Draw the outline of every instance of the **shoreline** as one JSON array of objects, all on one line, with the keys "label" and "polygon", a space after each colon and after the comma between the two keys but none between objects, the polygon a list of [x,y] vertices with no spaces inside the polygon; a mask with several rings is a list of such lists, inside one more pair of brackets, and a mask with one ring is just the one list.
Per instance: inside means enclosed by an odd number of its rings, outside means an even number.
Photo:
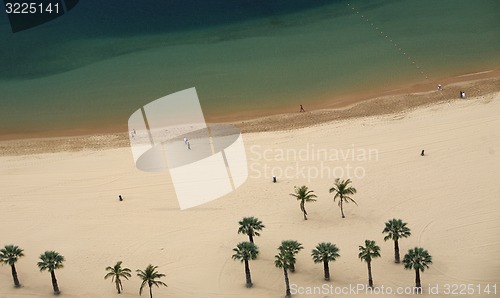
[{"label": "shoreline", "polygon": [[[443,86],[442,92],[436,89],[437,83],[433,81],[404,88],[397,88],[380,95],[349,96],[334,103],[312,106],[312,110],[304,113],[292,112],[285,112],[237,121],[227,121],[207,119],[208,124],[220,122],[232,124],[239,128],[243,133],[250,133],[291,130],[323,124],[328,122],[382,115],[404,113],[416,108],[458,100],[458,91],[465,90],[468,99],[500,92],[500,69],[493,69],[474,73],[464,74],[440,81]],[[41,136],[26,136],[22,135],[0,136],[0,156],[12,156],[71,151],[69,152],[88,150],[104,150],[129,146],[128,133],[116,127],[103,132],[95,133],[86,130],[72,131],[70,135],[62,135],[52,134]]]}]

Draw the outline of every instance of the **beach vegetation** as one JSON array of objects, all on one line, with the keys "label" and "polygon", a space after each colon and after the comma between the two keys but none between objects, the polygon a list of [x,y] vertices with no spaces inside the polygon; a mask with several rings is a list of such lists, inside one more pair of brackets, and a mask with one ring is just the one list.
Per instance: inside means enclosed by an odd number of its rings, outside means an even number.
[{"label": "beach vegetation", "polygon": [[20,283],[18,277],[17,271],[15,265],[15,264],[19,259],[19,258],[24,256],[23,251],[24,250],[18,247],[19,246],[11,245],[6,245],[4,248],[0,249],[0,263],[10,265],[14,284],[15,287],[20,287]]},{"label": "beach vegetation", "polygon": [[314,263],[323,263],[324,273],[324,277],[325,281],[330,281],[330,275],[329,262],[335,262],[339,256],[340,257],[339,253],[339,249],[336,245],[329,242],[322,242],[317,245],[312,251],[311,255]]},{"label": "beach vegetation", "polygon": [[290,195],[294,197],[299,201],[300,201],[300,208],[303,213],[304,219],[305,220],[307,220],[307,212],[305,208],[305,203],[308,202],[315,202],[317,197],[314,193],[314,191],[313,190],[309,190],[307,186],[303,186],[299,187],[295,186],[295,192],[291,194]]},{"label": "beach vegetation", "polygon": [[285,282],[285,298],[290,298],[291,296],[290,281],[289,282],[288,270],[290,269],[290,265],[292,261],[292,257],[290,253],[286,251],[280,251],[280,253],[276,255],[275,256],[275,266],[278,268],[283,269],[284,276]]},{"label": "beach vegetation", "polygon": [[253,285],[251,277],[251,274],[249,266],[249,260],[255,260],[259,252],[257,247],[254,243],[248,242],[241,242],[232,250],[235,252],[232,256],[232,260],[239,260],[243,263],[245,267],[246,283],[246,288],[251,288]]},{"label": "beach vegetation", "polygon": [[150,298],[153,298],[153,294],[152,289],[153,285],[157,287],[163,286],[167,287],[167,284],[162,281],[159,280],[160,278],[165,277],[165,274],[160,273],[156,270],[159,266],[154,266],[150,264],[149,264],[144,271],[142,270],[136,270],[137,274],[137,275],[142,281],[139,292],[140,295],[142,295],[142,292],[145,286],[148,285],[150,294]]},{"label": "beach vegetation", "polygon": [[385,227],[382,233],[388,234],[384,237],[384,241],[390,240],[394,240],[394,249],[395,263],[400,263],[399,240],[402,238],[406,238],[410,236],[412,231],[407,227],[407,223],[403,222],[401,219],[392,219],[385,223]]},{"label": "beach vegetation", "polygon": [[352,202],[357,205],[356,201],[354,201],[351,197],[351,195],[355,194],[357,192],[356,188],[348,185],[352,182],[350,179],[344,180],[341,181],[338,177],[335,181],[334,186],[329,189],[329,193],[334,193],[334,203],[338,197],[339,200],[338,203],[339,208],[340,206],[342,218],[346,218],[345,217],[343,209],[343,204],[346,203]]},{"label": "beach vegetation", "polygon": [[283,240],[281,244],[278,249],[285,252],[285,253],[289,253],[291,257],[290,264],[290,268],[289,268],[291,272],[295,272],[295,267],[296,259],[295,257],[303,248],[302,244],[295,240]]},{"label": "beach vegetation", "polygon": [[121,279],[123,278],[127,280],[131,275],[131,271],[129,268],[125,268],[120,265],[122,265],[122,261],[118,261],[114,266],[109,266],[104,269],[108,272],[104,277],[104,279],[106,279],[111,278],[112,280],[115,284],[118,294],[120,294],[123,289],[123,287]]},{"label": "beach vegetation", "polygon": [[404,268],[408,270],[415,270],[415,286],[417,293],[421,293],[422,290],[421,285],[420,272],[424,272],[427,267],[428,269],[430,264],[432,264],[432,257],[427,251],[420,247],[416,247],[409,250],[407,254],[404,255],[403,262]]},{"label": "beach vegetation", "polygon": [[252,217],[244,217],[239,223],[238,234],[244,234],[248,235],[250,243],[254,243],[254,241],[253,237],[256,236],[260,236],[260,231],[262,231],[265,226],[258,218]]},{"label": "beach vegetation", "polygon": [[375,241],[371,240],[365,240],[365,246],[359,246],[359,252],[358,256],[361,260],[366,262],[367,263],[368,273],[368,279],[369,287],[373,289],[373,281],[372,274],[371,263],[374,258],[380,257],[380,247],[376,245]]},{"label": "beach vegetation", "polygon": [[40,260],[37,264],[41,272],[44,271],[49,271],[51,275],[51,278],[54,294],[58,295],[60,292],[57,280],[55,274],[55,270],[63,268],[63,263],[65,260],[64,256],[60,255],[58,252],[52,251],[47,251],[40,255]]}]

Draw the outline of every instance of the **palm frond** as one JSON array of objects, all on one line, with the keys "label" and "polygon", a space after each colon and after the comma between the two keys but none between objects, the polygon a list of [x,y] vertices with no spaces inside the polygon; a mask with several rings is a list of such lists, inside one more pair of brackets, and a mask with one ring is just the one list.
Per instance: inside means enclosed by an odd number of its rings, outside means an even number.
[{"label": "palm frond", "polygon": [[385,223],[385,226],[382,232],[388,234],[384,237],[384,241],[391,239],[395,241],[399,240],[401,238],[406,238],[410,236],[411,236],[411,230],[407,227],[407,223],[404,222],[400,219],[396,219],[394,218]]},{"label": "palm frond", "polygon": [[255,260],[257,257],[259,252],[258,248],[254,243],[248,242],[241,242],[233,250],[236,253],[232,255],[233,260],[239,260],[242,262],[250,260]]},{"label": "palm frond", "polygon": [[22,249],[17,246],[13,245],[6,245],[4,248],[0,249],[0,263],[4,263],[9,265],[13,265],[17,262],[19,258],[24,256],[23,251],[23,249]]},{"label": "palm frond", "polygon": [[46,270],[50,272],[64,267],[63,263],[65,260],[65,258],[57,252],[53,251],[47,251],[42,254],[39,257],[41,261],[37,263],[38,266],[41,272]]},{"label": "palm frond", "polygon": [[139,293],[141,296],[144,285],[149,284],[147,285],[153,284],[157,286],[157,287],[160,285],[167,286],[164,282],[156,280],[157,279],[161,279],[159,278],[165,277],[165,274],[157,272],[156,270],[159,266],[154,266],[150,264],[149,264],[144,271],[142,270],[136,270],[137,274],[138,277],[142,279],[142,281]]},{"label": "palm frond", "polygon": [[320,263],[325,261],[330,262],[330,261],[334,261],[340,256],[338,247],[336,245],[329,242],[328,243],[322,242],[317,245],[312,251],[311,255],[315,263]]},{"label": "palm frond", "polygon": [[423,272],[426,268],[429,268],[429,265],[432,264],[432,257],[427,251],[420,247],[416,247],[409,250],[407,254],[404,255],[403,262],[404,268],[409,270],[413,269],[415,270],[419,270]]}]

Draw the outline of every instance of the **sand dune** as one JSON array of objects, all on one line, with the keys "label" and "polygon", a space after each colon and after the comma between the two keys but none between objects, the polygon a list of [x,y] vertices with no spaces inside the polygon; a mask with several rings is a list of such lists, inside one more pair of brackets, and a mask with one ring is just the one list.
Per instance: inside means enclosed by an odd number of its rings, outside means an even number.
[{"label": "sand dune", "polygon": [[[40,273],[36,267],[37,258],[44,250],[56,250],[66,257],[65,268],[56,272],[63,297],[113,297],[117,295],[111,281],[103,279],[104,268],[120,260],[130,269],[143,269],[149,264],[158,265],[169,288],[153,289],[157,297],[284,297],[284,283],[282,271],[274,267],[273,260],[282,239],[296,239],[306,248],[297,257],[297,271],[289,276],[291,284],[304,287],[324,285],[322,265],[312,263],[310,252],[318,242],[329,241],[338,245],[341,257],[331,265],[331,285],[338,287],[367,283],[366,264],[357,259],[358,247],[367,239],[375,240],[381,248],[382,257],[372,262],[375,287],[412,287],[415,273],[393,263],[393,243],[383,241],[384,222],[394,217],[404,219],[412,230],[412,237],[400,241],[402,255],[413,246],[422,246],[433,256],[434,264],[422,274],[424,297],[444,297],[445,284],[472,284],[476,285],[500,284],[500,186],[500,93],[465,100],[430,106],[410,112],[338,121],[290,131],[250,133],[244,135],[250,171],[248,181],[233,193],[197,208],[180,211],[168,173],[144,173],[135,169],[129,148],[0,157],[0,178],[2,182],[0,246],[12,243],[25,249],[25,256],[17,265],[22,288],[14,290],[8,266],[0,267],[0,297],[53,297],[48,272]],[[238,220],[249,215],[259,217],[267,227],[255,240],[260,249],[259,259],[249,262],[255,287],[246,290],[243,265],[231,259],[232,248],[247,237],[236,234]],[[350,204],[345,207],[346,219],[341,219],[339,209],[328,192],[335,177],[327,169],[346,172],[349,166],[352,170],[351,179],[358,192],[354,197],[360,206]],[[305,185],[317,192],[319,201],[306,205],[310,220],[304,221],[297,202],[289,195],[295,186]],[[354,157],[340,160],[312,159],[313,148],[345,153],[354,149]],[[135,275],[125,282],[122,297],[137,297],[140,281]],[[276,160],[280,150],[305,150],[307,158]],[[278,172],[290,168],[288,177],[278,174],[278,184],[271,183],[271,171],[265,178],[263,171],[265,165]],[[297,174],[296,167],[312,171],[326,169],[317,177]],[[428,284],[440,286],[440,295],[429,295]],[[327,294],[297,295],[293,297],[335,297]],[[362,151],[372,149],[377,154],[362,159]],[[119,193],[126,199],[122,202],[116,200]],[[420,149],[425,149],[426,157],[420,157]],[[263,155],[265,150],[270,160],[265,160]]]}]

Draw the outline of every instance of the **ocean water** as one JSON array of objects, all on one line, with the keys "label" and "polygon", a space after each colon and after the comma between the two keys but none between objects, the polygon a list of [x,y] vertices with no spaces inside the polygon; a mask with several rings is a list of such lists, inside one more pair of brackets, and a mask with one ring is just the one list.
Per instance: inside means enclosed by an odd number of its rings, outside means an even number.
[{"label": "ocean water", "polygon": [[11,33],[6,14],[0,12],[0,134],[38,134],[71,130],[106,130],[112,127],[126,127],[129,116],[143,105],[165,95],[191,87],[196,87],[206,118],[222,118],[228,115],[260,115],[315,103],[326,98],[334,102],[337,97],[361,90],[380,89],[387,90],[403,84],[416,84],[443,77],[500,67],[500,1],[490,0],[420,0],[356,0],[350,1],[274,0],[172,0],[110,1],[82,0],[73,10],[56,20],[22,32]]}]

